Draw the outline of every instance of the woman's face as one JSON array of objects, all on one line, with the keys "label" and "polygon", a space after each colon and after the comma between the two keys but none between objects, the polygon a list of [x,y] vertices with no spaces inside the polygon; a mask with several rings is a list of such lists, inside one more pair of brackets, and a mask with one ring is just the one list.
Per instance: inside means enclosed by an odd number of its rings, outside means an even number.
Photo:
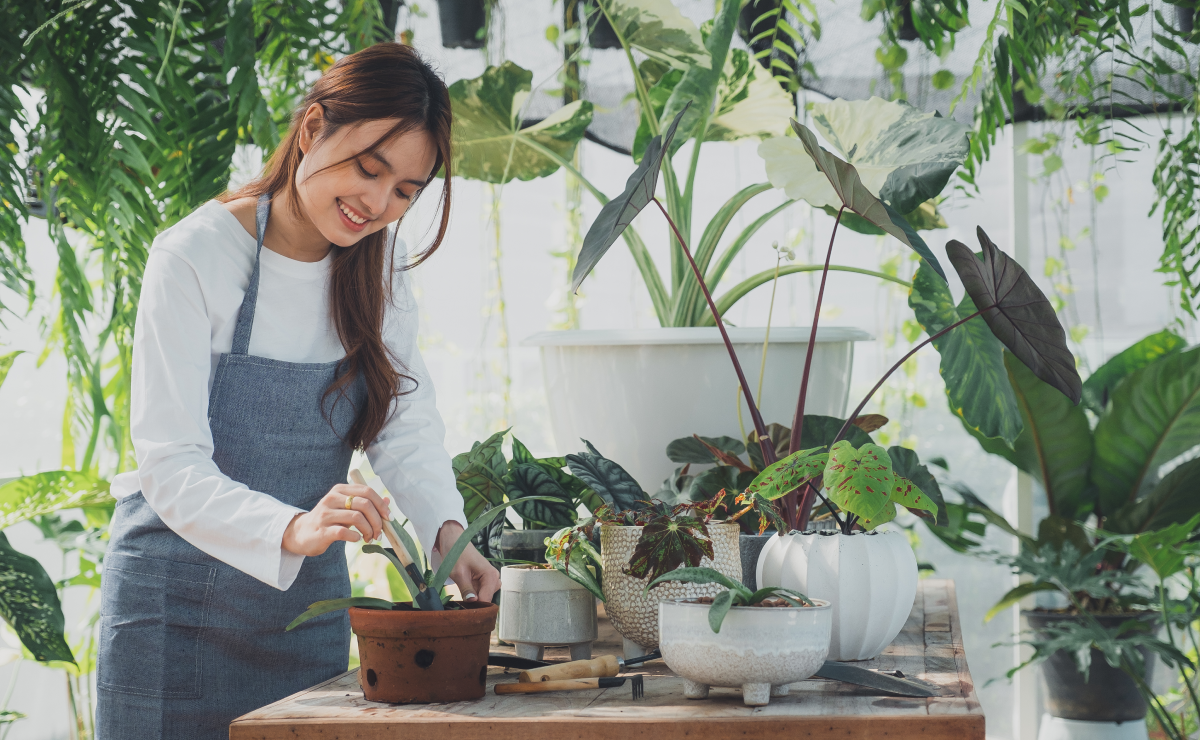
[{"label": "woman's face", "polygon": [[321,106],[314,103],[306,113],[301,132],[300,147],[304,155],[296,176],[302,211],[326,240],[338,246],[347,247],[402,217],[433,172],[437,152],[432,137],[425,130],[412,130],[385,142],[369,154],[360,154],[398,123],[393,119],[370,121],[342,127],[324,139],[318,136],[324,116]]}]

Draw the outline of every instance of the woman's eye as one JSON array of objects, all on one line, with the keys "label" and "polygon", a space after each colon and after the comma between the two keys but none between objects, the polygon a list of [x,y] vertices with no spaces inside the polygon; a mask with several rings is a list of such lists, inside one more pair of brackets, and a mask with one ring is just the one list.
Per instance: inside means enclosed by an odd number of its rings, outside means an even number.
[{"label": "woman's eye", "polygon": [[362,176],[371,179],[375,179],[376,175],[369,172],[364,168],[360,161],[356,160],[356,165],[359,172]]},{"label": "woman's eye", "polygon": [[416,193],[410,194],[406,194],[402,189],[397,189],[396,194],[402,199],[406,200],[410,200],[414,197]]}]

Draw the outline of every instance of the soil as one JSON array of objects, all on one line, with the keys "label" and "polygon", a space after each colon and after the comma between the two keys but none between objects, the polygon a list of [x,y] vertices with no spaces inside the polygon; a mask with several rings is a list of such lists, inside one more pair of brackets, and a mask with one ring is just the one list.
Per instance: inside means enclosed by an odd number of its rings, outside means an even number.
[{"label": "soil", "polygon": [[[808,608],[808,604],[802,604],[798,607],[796,607],[784,600],[779,598],[767,598],[761,602],[754,604],[740,606],[746,606],[766,608]],[[689,603],[712,604],[714,600],[712,597],[699,597],[699,598],[688,600]]]}]

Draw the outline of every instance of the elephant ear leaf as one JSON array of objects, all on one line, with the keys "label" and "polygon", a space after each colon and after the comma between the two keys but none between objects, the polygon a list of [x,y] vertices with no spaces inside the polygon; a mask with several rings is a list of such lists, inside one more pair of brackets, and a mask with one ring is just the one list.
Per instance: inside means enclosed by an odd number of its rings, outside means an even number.
[{"label": "elephant ear leaf", "polygon": [[574,475],[581,480],[607,504],[617,512],[645,508],[647,496],[638,483],[618,464],[602,456],[591,444],[584,440],[590,452],[566,455],[567,465]]},{"label": "elephant ear leaf", "polygon": [[40,661],[56,661],[75,662],[71,651],[64,638],[65,620],[54,583],[37,560],[14,549],[4,534],[0,531],[0,594],[0,615],[16,633],[24,646]]},{"label": "elephant ear leaf", "polygon": [[977,228],[977,235],[983,251],[981,260],[965,245],[957,241],[950,241],[946,247],[949,258],[974,304],[982,310],[981,316],[996,337],[1040,379],[1061,392],[1075,404],[1080,402],[1082,394],[1082,381],[1075,367],[1075,360],[1066,345],[1066,334],[1058,319],[1050,302],[1024,269],[995,245],[981,228]]},{"label": "elephant ear leaf", "polygon": [[1106,409],[1114,388],[1133,372],[1152,363],[1160,357],[1177,353],[1187,345],[1187,341],[1170,330],[1165,330],[1145,337],[1113,357],[1089,376],[1083,384],[1083,403],[1099,417]]},{"label": "elephant ear leaf", "polygon": [[[883,448],[874,444],[866,444],[857,450],[847,441],[836,442],[831,449],[824,475],[825,488],[829,491],[831,500],[844,510],[852,513],[865,520],[877,520],[890,502],[894,481],[891,459]],[[876,521],[875,526],[883,522]]]},{"label": "elephant ear leaf", "polygon": [[897,483],[910,484],[916,492],[920,493],[933,506],[923,506],[919,500],[910,505],[906,499],[892,496],[892,500],[911,509],[917,508],[932,512],[934,523],[940,526],[948,526],[949,522],[943,495],[939,484],[926,466],[920,462],[916,452],[900,446],[888,447],[888,452]]},{"label": "elephant ear leaf", "polygon": [[[508,477],[507,494],[510,500],[517,501],[515,509],[522,519],[541,528],[558,529],[574,524],[576,517],[571,495],[550,476],[546,470],[536,463],[523,463],[514,466]],[[549,500],[538,500],[522,501],[530,497],[542,497]]]},{"label": "elephant ear leaf", "polygon": [[637,215],[653,200],[661,166],[681,119],[690,107],[690,102],[676,116],[665,132],[651,140],[639,165],[627,181],[625,189],[621,195],[605,204],[585,237],[572,278],[571,291],[576,291],[582,282]]}]

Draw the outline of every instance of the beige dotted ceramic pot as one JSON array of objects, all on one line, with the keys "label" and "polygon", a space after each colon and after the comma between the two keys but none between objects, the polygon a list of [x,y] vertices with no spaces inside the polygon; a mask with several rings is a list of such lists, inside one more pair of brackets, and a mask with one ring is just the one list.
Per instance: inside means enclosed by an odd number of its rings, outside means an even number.
[{"label": "beige dotted ceramic pot", "polygon": [[[660,584],[643,596],[645,581],[625,574],[643,527],[601,525],[601,550],[603,569],[603,588],[605,596],[605,610],[615,629],[626,639],[649,651],[659,646],[659,601],[667,599],[712,597],[727,589],[718,584],[701,584],[674,582]],[[736,523],[710,523],[707,528],[712,541],[715,559],[702,558],[700,566],[713,568],[736,581],[741,581],[740,528]]]}]

